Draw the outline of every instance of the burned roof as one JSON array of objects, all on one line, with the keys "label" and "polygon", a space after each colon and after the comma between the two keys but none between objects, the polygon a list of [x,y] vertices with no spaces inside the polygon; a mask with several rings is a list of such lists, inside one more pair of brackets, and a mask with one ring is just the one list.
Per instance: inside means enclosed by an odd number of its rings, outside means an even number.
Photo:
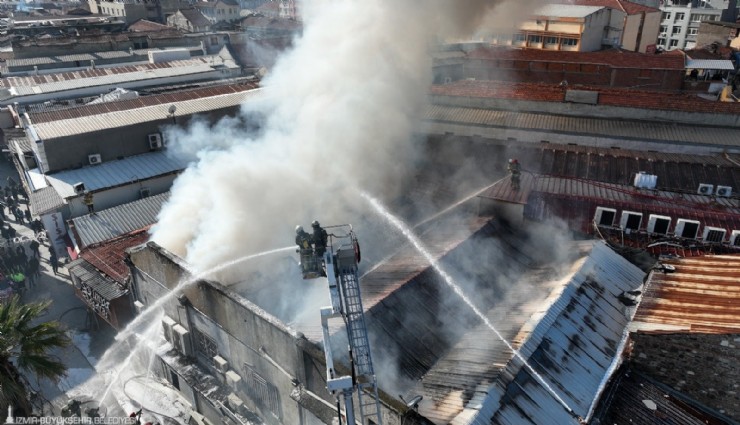
[{"label": "burned roof", "polygon": [[654,271],[648,280],[645,293],[635,318],[634,331],[646,333],[702,333],[735,334],[740,333],[740,302],[740,254],[736,255],[709,255],[698,257],[675,259],[666,259],[663,263],[675,266],[675,273],[665,273]]},{"label": "burned roof", "polygon": [[603,424],[620,424],[661,425],[665,424],[704,425],[710,423],[716,425],[728,425],[733,423],[731,419],[727,418],[668,386],[636,370],[624,367],[618,374],[611,386],[600,409],[604,410],[599,418]]}]

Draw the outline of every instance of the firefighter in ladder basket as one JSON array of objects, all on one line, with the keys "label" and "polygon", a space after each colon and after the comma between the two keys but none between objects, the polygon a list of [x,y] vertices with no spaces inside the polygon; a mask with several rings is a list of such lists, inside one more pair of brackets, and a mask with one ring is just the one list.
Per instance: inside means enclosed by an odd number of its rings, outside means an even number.
[{"label": "firefighter in ladder basket", "polygon": [[320,262],[312,246],[313,241],[311,235],[305,231],[301,225],[297,225],[296,228],[296,237],[295,241],[298,246],[298,252],[300,256],[300,264],[304,279],[309,279],[321,276],[321,271]]}]

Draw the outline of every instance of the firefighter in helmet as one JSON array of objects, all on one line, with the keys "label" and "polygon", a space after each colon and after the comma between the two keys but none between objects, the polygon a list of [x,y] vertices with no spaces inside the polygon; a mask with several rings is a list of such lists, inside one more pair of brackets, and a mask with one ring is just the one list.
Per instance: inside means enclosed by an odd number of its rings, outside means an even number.
[{"label": "firefighter in helmet", "polygon": [[315,253],[321,258],[326,250],[326,248],[328,241],[328,235],[325,229],[322,228],[317,220],[314,220],[312,223],[313,232],[312,239],[314,246]]},{"label": "firefighter in helmet", "polygon": [[509,159],[508,164],[508,170],[511,175],[511,185],[513,190],[518,190],[520,186],[521,167],[517,159]]},{"label": "firefighter in helmet", "polygon": [[298,225],[295,230],[296,230],[296,237],[295,241],[298,246],[300,250],[311,250],[311,236],[309,233],[305,232],[302,226]]}]

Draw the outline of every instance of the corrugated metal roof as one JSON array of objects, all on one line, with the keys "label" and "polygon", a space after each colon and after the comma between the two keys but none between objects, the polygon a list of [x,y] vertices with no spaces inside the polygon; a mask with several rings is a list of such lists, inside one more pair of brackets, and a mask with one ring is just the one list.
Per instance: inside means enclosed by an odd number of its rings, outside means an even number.
[{"label": "corrugated metal roof", "polygon": [[222,84],[154,95],[140,96],[134,99],[126,99],[99,104],[89,103],[81,106],[52,109],[37,109],[39,105],[29,105],[25,109],[33,109],[34,113],[29,111],[30,122],[34,124],[85,117],[98,116],[102,114],[117,111],[126,111],[154,105],[168,105],[189,100],[195,100],[215,97],[221,95],[242,93],[259,87],[256,83],[242,83],[240,84]]},{"label": "corrugated metal roof", "polygon": [[105,299],[111,301],[124,295],[128,292],[114,281],[107,279],[102,275],[98,271],[91,263],[84,259],[77,259],[66,266],[70,273],[78,278],[84,283],[88,285]]},{"label": "corrugated metal roof", "polygon": [[686,69],[698,69],[721,70],[734,70],[735,68],[732,61],[728,60],[721,60],[699,59],[687,59],[686,64]]},{"label": "corrugated metal roof", "polygon": [[643,141],[659,141],[673,143],[709,144],[723,146],[740,146],[740,128],[703,127],[670,123],[622,120],[609,120],[594,118],[525,112],[456,107],[440,105],[431,105],[426,108],[422,118],[429,123],[424,127],[426,132],[437,133],[454,132],[454,125],[462,125],[474,127],[473,133],[485,136],[486,128],[509,128],[538,130],[557,133],[615,137]]},{"label": "corrugated metal roof", "polygon": [[574,177],[632,186],[635,174],[641,171],[658,176],[657,187],[661,189],[668,189],[695,192],[701,183],[705,183],[740,188],[740,168],[733,161],[720,154],[712,155],[696,155],[603,148],[597,147],[562,145],[549,143],[540,145],[532,149],[523,148],[521,153],[527,157],[522,165],[539,173],[559,176]]},{"label": "corrugated metal roof", "polygon": [[164,152],[155,152],[125,158],[120,160],[106,161],[98,165],[83,167],[79,169],[67,170],[47,175],[47,179],[62,198],[68,198],[78,196],[72,186],[79,182],[83,182],[87,190],[94,191],[109,188],[136,181],[146,180],[152,177],[168,174],[182,170],[187,166],[188,162],[170,157]]},{"label": "corrugated metal roof", "polygon": [[155,68],[150,70],[134,71],[119,74],[99,75],[86,75],[82,72],[73,72],[79,75],[74,79],[51,82],[37,82],[36,84],[20,85],[11,88],[16,96],[26,96],[47,93],[52,93],[88,87],[114,85],[124,83],[130,83],[136,81],[140,81],[210,72],[214,69],[211,65],[204,63],[191,63],[183,66]]},{"label": "corrugated metal roof", "polygon": [[[190,115],[239,105],[249,99],[256,99],[262,92],[259,89],[184,100],[174,97],[172,101],[138,108],[119,110],[114,106],[110,107],[115,111],[103,112],[108,108],[108,104],[102,105],[96,105],[98,113],[93,120],[86,115],[72,118],[37,123],[33,125],[39,138],[45,140],[62,137],[143,123],[157,120],[168,119],[170,115],[168,110],[170,105],[177,104],[177,115]],[[58,115],[66,115],[68,111],[59,111]]]},{"label": "corrugated metal roof", "polygon": [[[641,287],[644,273],[601,242],[595,242],[592,250],[577,269],[546,311],[531,318],[531,327],[523,329],[518,338],[524,339],[520,352],[547,383],[580,418],[587,418],[609,375],[614,372],[615,359],[621,356],[622,342],[626,334],[626,327],[635,309],[620,302],[618,296]],[[485,391],[452,424],[500,424],[505,425],[578,424],[577,419],[567,411],[544,385],[534,378],[530,371],[522,366],[521,361],[510,361],[496,382],[478,391]]]},{"label": "corrugated metal roof", "polygon": [[146,243],[149,238],[149,233],[145,230],[133,232],[82,250],[80,256],[90,264],[110,278],[123,285],[130,272],[124,261],[126,249]]},{"label": "corrugated metal roof", "polygon": [[46,187],[35,191],[30,194],[30,204],[32,215],[42,215],[57,210],[66,204],[64,200],[53,187],[48,186]]},{"label": "corrugated metal roof", "polygon": [[589,6],[566,4],[551,4],[538,8],[533,14],[537,16],[556,17],[566,17],[564,18],[572,17],[583,18],[605,8],[604,6]]},{"label": "corrugated metal roof", "polygon": [[167,192],[97,212],[96,214],[86,215],[72,219],[75,234],[82,248],[148,227],[155,223],[158,215],[164,202],[169,198],[169,192]]},{"label": "corrugated metal roof", "polygon": [[663,261],[677,268],[675,273],[662,273],[655,270],[649,278],[643,298],[636,315],[633,330],[640,332],[655,332],[714,333],[731,334],[740,333],[740,255],[708,255],[706,256]]}]

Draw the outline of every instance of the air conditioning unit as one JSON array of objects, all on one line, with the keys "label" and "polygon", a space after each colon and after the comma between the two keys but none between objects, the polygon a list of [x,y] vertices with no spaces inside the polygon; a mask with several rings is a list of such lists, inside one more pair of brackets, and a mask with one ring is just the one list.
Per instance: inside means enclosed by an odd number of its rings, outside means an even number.
[{"label": "air conditioning unit", "polygon": [[190,339],[189,335],[189,331],[181,325],[177,324],[172,328],[173,332],[173,344],[178,351],[182,354],[188,357],[193,357],[193,348]]},{"label": "air conditioning unit", "polygon": [[620,228],[631,231],[638,231],[641,225],[642,219],[642,213],[635,212],[629,211],[623,211],[620,222]]},{"label": "air conditioning unit", "polygon": [[84,193],[86,189],[84,183],[80,182],[73,184],[73,188],[76,194],[80,194]]},{"label": "air conditioning unit", "polygon": [[238,386],[242,379],[241,378],[234,370],[229,370],[225,373],[225,377],[227,385],[231,388],[235,390],[239,387]]},{"label": "air conditioning unit", "polygon": [[102,163],[102,159],[100,154],[91,154],[93,155],[88,155],[88,160],[90,165],[94,165]]},{"label": "air conditioning unit", "polygon": [[173,344],[173,329],[177,324],[177,322],[168,316],[164,316],[162,320],[163,331],[165,339],[169,342]]},{"label": "air conditioning unit", "polygon": [[613,226],[616,215],[616,210],[611,208],[597,207],[594,217],[594,220],[597,226],[604,226],[609,227]]},{"label": "air conditioning unit", "polygon": [[696,239],[697,234],[700,226],[700,222],[699,221],[683,219],[678,219],[676,225],[674,234],[678,237],[689,239]]},{"label": "air conditioning unit", "polygon": [[156,150],[161,149],[163,145],[162,141],[162,137],[160,133],[152,133],[147,136],[150,148],[150,150]]},{"label": "air conditioning unit", "polygon": [[149,188],[142,188],[139,190],[140,198],[141,199],[146,198],[150,196],[151,194],[151,189]]},{"label": "air conditioning unit", "polygon": [[730,237],[729,242],[730,246],[736,247],[740,247],[740,230],[733,230]]},{"label": "air conditioning unit", "polygon": [[651,234],[659,234],[666,235],[670,226],[672,220],[671,217],[653,214],[652,213],[649,217],[647,228],[647,232]]},{"label": "air conditioning unit", "polygon": [[715,194],[720,197],[730,197],[732,193],[732,187],[726,186],[717,186]]},{"label": "air conditioning unit", "polygon": [[217,355],[213,357],[213,363],[216,368],[222,373],[226,373],[229,369],[229,365],[227,360],[218,355]]},{"label": "air conditioning unit", "polygon": [[726,234],[726,230],[721,228],[706,226],[704,229],[702,240],[706,243],[722,243],[724,240]]},{"label": "air conditioning unit", "polygon": [[714,185],[710,184],[700,184],[697,193],[703,195],[712,195],[714,191]]}]

